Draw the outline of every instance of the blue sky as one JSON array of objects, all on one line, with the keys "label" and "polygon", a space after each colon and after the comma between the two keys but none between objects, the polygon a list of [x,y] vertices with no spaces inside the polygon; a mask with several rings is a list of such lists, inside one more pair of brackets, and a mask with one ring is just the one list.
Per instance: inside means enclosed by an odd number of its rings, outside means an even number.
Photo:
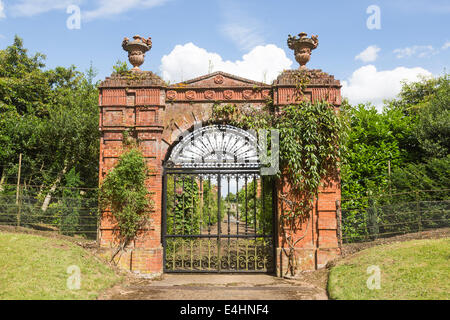
[{"label": "blue sky", "polygon": [[[142,69],[154,71],[172,82],[187,79],[221,69],[225,71],[256,80],[270,82],[282,69],[299,67],[286,43],[287,35],[302,32],[319,35],[319,47],[313,53],[307,67],[326,71],[342,81],[344,94],[354,103],[368,101],[380,106],[382,99],[394,97],[398,92],[401,79],[416,80],[419,74],[428,75],[439,75],[449,68],[450,62],[450,1],[411,0],[371,1],[357,0],[335,1],[320,1],[280,0],[276,1],[234,0],[190,0],[0,0],[0,49],[12,43],[15,33],[23,38],[26,46],[32,52],[41,52],[47,55],[47,67],[76,65],[80,70],[86,70],[92,61],[100,80],[112,72],[112,65],[119,59],[124,61],[128,58],[120,46],[124,36],[131,37],[136,34],[152,37],[153,49],[148,53]],[[70,15],[66,12],[68,5],[77,5],[81,11],[81,29],[67,29],[66,22]],[[365,11],[372,5],[376,5],[380,10],[380,29],[369,29],[366,22],[371,15]]]}]

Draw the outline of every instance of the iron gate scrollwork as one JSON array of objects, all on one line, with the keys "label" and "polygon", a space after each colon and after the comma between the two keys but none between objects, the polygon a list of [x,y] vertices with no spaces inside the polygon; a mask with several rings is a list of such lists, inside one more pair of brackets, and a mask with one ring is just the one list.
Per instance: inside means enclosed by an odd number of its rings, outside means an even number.
[{"label": "iron gate scrollwork", "polygon": [[164,169],[163,227],[164,267],[165,272],[274,272],[274,248],[272,182],[261,175],[256,142],[253,136],[243,130],[228,126],[215,125],[196,130],[182,140],[174,149]]}]

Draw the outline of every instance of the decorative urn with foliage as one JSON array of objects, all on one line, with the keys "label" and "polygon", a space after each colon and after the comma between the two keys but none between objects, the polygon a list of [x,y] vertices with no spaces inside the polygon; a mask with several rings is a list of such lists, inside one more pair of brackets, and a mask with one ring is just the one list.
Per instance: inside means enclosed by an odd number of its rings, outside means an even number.
[{"label": "decorative urn with foliage", "polygon": [[130,39],[125,37],[122,44],[123,49],[128,52],[129,61],[133,66],[132,71],[140,71],[139,67],[144,63],[145,59],[145,53],[151,50],[152,46],[152,42],[150,36],[147,40],[138,35],[137,35],[132,38],[135,39],[130,41]]},{"label": "decorative urn with foliage", "polygon": [[306,69],[306,64],[310,59],[312,50],[316,49],[318,45],[318,36],[316,35],[311,36],[311,38],[307,38],[307,33],[302,32],[298,35],[299,37],[289,35],[287,42],[290,49],[294,50],[295,54],[295,59],[300,65],[300,70]]}]

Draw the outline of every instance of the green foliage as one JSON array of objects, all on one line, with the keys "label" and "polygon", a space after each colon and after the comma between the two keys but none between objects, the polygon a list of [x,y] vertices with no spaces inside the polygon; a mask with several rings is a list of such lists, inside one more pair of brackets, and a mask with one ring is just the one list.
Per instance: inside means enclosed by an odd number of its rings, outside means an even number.
[{"label": "green foliage", "polygon": [[113,67],[114,72],[120,75],[123,75],[128,73],[129,71],[128,67],[127,62],[119,60],[118,60],[114,66]]},{"label": "green foliage", "polygon": [[286,106],[279,112],[274,112],[273,106],[269,103],[265,108],[259,109],[254,108],[238,110],[234,105],[216,105],[213,111],[213,116],[216,121],[225,121],[239,127],[251,129],[278,129],[280,134],[280,158],[281,170],[280,174],[288,178],[292,188],[292,193],[304,195],[301,199],[297,199],[296,203],[286,215],[292,217],[303,215],[309,211],[314,197],[317,193],[321,183],[336,174],[343,148],[339,144],[346,132],[345,125],[332,106],[325,102],[311,103],[305,102],[300,104]]},{"label": "green foliage", "polygon": [[383,113],[378,113],[374,106],[370,106],[360,105],[356,107],[345,105],[342,109],[342,115],[345,117],[350,129],[347,137],[344,158],[344,163],[342,167],[342,197],[348,199],[354,197],[358,197],[370,190],[372,193],[387,192],[388,182],[387,176],[389,161],[392,167],[396,167],[406,160],[409,154],[405,149],[400,147],[400,145],[406,146],[407,136],[412,134],[412,129],[409,128],[410,121],[409,117],[404,115],[402,111],[398,109],[394,109],[384,110]]},{"label": "green foliage", "polygon": [[424,158],[439,158],[447,156],[450,152],[450,78],[448,74],[435,80],[436,85],[434,94],[425,99],[419,111],[417,127],[416,128],[415,135],[424,154]]},{"label": "green foliage", "polygon": [[342,149],[339,144],[341,140],[345,125],[330,105],[324,102],[314,103],[304,103],[297,106],[293,105],[284,107],[281,116],[277,116],[275,128],[280,130],[280,159],[283,172],[289,179],[294,192],[300,192],[305,194],[305,198],[297,204],[301,207],[308,207],[317,193],[321,183],[325,180],[335,177],[341,156]]},{"label": "green foliage", "polygon": [[[391,216],[397,215],[406,210],[405,206],[411,201],[436,200],[448,199],[448,192],[422,193],[415,194],[419,190],[440,190],[450,188],[448,177],[450,172],[449,161],[450,95],[448,75],[432,79],[423,79],[418,82],[404,85],[398,99],[388,102],[380,114],[373,106],[361,105],[354,107],[347,105],[342,106],[342,113],[348,123],[350,128],[346,145],[341,174],[342,180],[342,197],[347,200],[343,202],[344,236],[357,237],[363,235],[368,219],[368,208],[380,206],[379,213],[388,210]],[[387,197],[390,193],[410,192],[410,195]],[[411,213],[410,217],[404,216],[399,220],[417,219]],[[374,203],[369,206],[369,197]],[[402,221],[389,221],[398,224]],[[388,168],[390,163],[391,175]],[[384,211],[383,206],[387,206]]]},{"label": "green foliage", "polygon": [[[192,235],[200,233],[200,226],[203,231],[218,223],[218,194],[216,181],[202,181],[202,195],[200,195],[200,181],[194,177],[184,176],[180,176],[169,174],[167,181],[167,233],[179,235],[184,234],[188,234]],[[220,209],[220,220],[226,215],[226,199],[221,198]]]},{"label": "green foliage", "polygon": [[[342,193],[344,198],[352,198],[369,193],[373,194],[386,193],[389,187],[402,191],[404,186],[400,185],[396,186],[396,180],[391,181],[388,175],[388,161],[393,172],[411,165],[413,167],[425,163],[433,158],[445,158],[449,154],[450,102],[449,77],[446,75],[435,79],[425,79],[416,83],[404,84],[398,100],[390,101],[385,107],[382,113],[378,113],[373,106],[361,105],[354,107],[345,104],[342,108],[343,115],[347,120],[350,128],[344,158],[344,165],[342,169]],[[422,184],[418,183],[414,190],[419,190]],[[440,185],[442,189],[446,185]]]},{"label": "green foliage", "polygon": [[69,235],[73,235],[82,229],[81,226],[81,222],[80,211],[83,207],[80,192],[76,189],[81,183],[80,176],[73,167],[65,176],[65,187],[67,187],[63,189],[63,195],[60,206],[62,207],[60,229],[63,234]]},{"label": "green foliage", "polygon": [[[272,234],[273,218],[272,195],[270,191],[273,187],[273,180],[267,177],[258,182],[253,180],[247,184],[247,192],[244,186],[237,194],[240,216],[240,221],[246,222],[251,229],[255,224],[255,217],[256,219],[256,229],[258,234]],[[261,183],[261,194],[258,195],[258,183]],[[262,194],[262,190],[264,190],[264,194]],[[261,197],[265,197],[262,201]]]},{"label": "green foliage", "polygon": [[414,163],[407,164],[406,166],[395,168],[392,173],[392,184],[395,192],[402,192],[420,190],[435,190],[444,189],[446,190],[445,195],[440,192],[439,197],[443,197],[447,199],[450,195],[450,153],[445,158],[435,158],[423,163],[414,164]]},{"label": "green foliage", "polygon": [[[203,186],[203,199],[202,216],[203,224],[211,226],[215,225],[218,221],[218,193],[217,182],[210,181],[208,182],[204,181]],[[225,205],[223,200],[221,197],[220,210],[220,222],[224,216],[225,212]]]},{"label": "green foliage", "polygon": [[175,181],[172,177],[168,179],[167,192],[167,210],[169,213],[167,221],[168,234],[199,234],[200,206],[200,202],[199,189],[196,180],[184,177]]},{"label": "green foliage", "polygon": [[[257,198],[257,183],[254,179],[242,187],[242,189],[238,191],[237,195],[240,214],[239,220],[244,223],[250,227],[254,226],[255,218],[254,219],[255,212],[260,213],[260,209],[259,202],[254,200],[258,199]],[[260,222],[257,216],[256,221]]]},{"label": "green foliage", "polygon": [[142,225],[147,222],[145,213],[150,209],[151,203],[148,198],[149,194],[145,182],[148,175],[148,171],[145,160],[141,152],[136,148],[132,148],[122,154],[119,159],[118,164],[107,175],[101,186],[100,195],[100,202],[102,211],[110,209],[118,224],[118,231],[123,240],[125,245],[133,238],[134,238]]},{"label": "green foliage", "polygon": [[449,152],[450,103],[450,79],[448,73],[442,76],[434,78],[425,78],[420,81],[411,83],[404,83],[399,99],[389,102],[387,108],[401,110],[409,119],[411,132],[408,132],[411,141],[414,141],[417,150],[407,146],[406,150],[416,157],[408,159],[412,162],[422,162],[434,157],[445,157]]},{"label": "green foliage", "polygon": [[60,186],[65,184],[64,180],[57,179],[73,168],[79,173],[82,183],[79,187],[98,187],[98,154],[99,150],[98,139],[98,94],[97,87],[93,80],[95,72],[92,67],[85,73],[78,72],[75,67],[65,68],[59,67],[49,70],[44,70],[44,56],[40,54],[30,57],[20,38],[16,37],[13,44],[0,52],[0,176],[6,176],[6,183],[11,183],[17,174],[18,153],[23,153],[22,176],[26,184],[40,186],[46,192],[55,182]]}]

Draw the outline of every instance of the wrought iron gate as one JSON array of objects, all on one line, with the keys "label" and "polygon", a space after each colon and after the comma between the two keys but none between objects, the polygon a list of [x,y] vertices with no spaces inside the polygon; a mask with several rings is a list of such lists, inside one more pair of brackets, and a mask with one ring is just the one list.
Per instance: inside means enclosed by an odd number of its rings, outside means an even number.
[{"label": "wrought iron gate", "polygon": [[[274,220],[272,197],[273,188],[271,181],[260,175],[260,168],[251,139],[244,131],[238,131],[240,135],[236,139],[236,128],[225,126],[212,126],[201,129],[200,133],[195,131],[181,142],[173,151],[170,159],[164,169],[163,200],[163,226],[164,272],[273,272],[274,266]],[[197,156],[201,155],[201,160],[185,158],[190,151]],[[239,160],[236,153],[246,150]],[[180,162],[180,154],[184,157]]]}]

